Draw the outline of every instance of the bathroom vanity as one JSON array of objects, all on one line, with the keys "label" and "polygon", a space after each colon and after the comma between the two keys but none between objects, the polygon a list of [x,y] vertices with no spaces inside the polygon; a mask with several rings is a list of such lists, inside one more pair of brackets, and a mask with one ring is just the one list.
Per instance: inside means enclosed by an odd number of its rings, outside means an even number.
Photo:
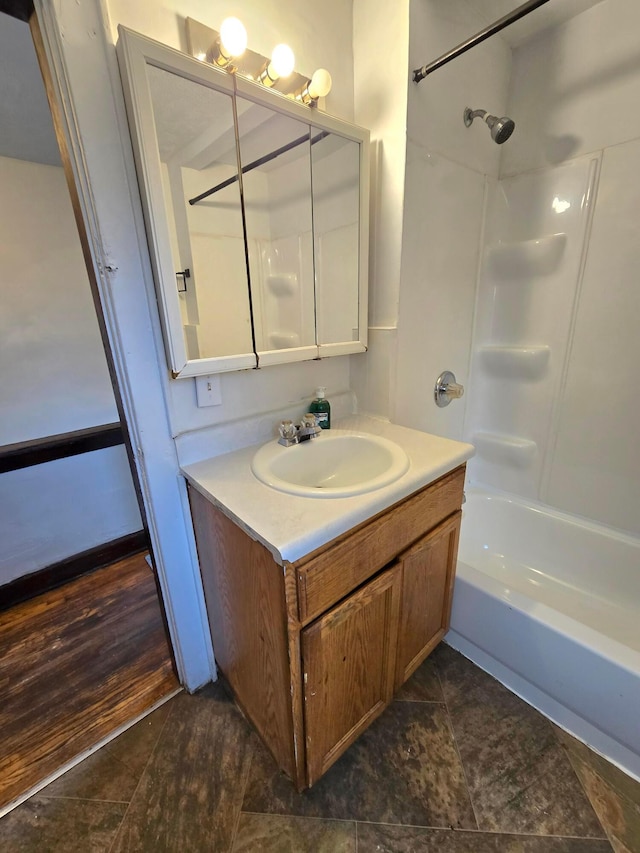
[{"label": "bathroom vanity", "polygon": [[252,475],[249,463],[257,448],[250,448],[185,467],[205,595],[217,666],[233,691],[236,701],[255,726],[280,766],[300,789],[313,785],[390,702],[394,694],[443,637],[448,627],[463,495],[464,463],[473,453],[471,446],[365,418],[352,418],[346,428],[371,431],[400,443],[411,460],[408,471],[392,484],[369,493],[334,499],[307,498],[275,491]]}]

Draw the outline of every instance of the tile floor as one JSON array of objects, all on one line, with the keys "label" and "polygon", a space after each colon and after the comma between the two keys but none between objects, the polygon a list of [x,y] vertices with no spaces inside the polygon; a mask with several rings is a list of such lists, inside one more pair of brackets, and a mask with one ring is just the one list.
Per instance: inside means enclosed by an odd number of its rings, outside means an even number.
[{"label": "tile floor", "polygon": [[640,851],[640,786],[554,726],[451,648],[441,645],[418,671],[387,710],[311,790],[300,795],[277,769],[255,734],[218,685],[210,685],[194,696],[181,694],[0,820],[0,849],[5,853],[28,851],[60,853],[114,851],[198,851],[348,853],[590,853]]}]

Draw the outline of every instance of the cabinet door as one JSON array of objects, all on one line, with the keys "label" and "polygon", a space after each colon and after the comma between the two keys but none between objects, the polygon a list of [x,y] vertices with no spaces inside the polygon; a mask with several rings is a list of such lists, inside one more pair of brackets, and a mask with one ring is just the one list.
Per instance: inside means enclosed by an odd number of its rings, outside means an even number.
[{"label": "cabinet door", "polygon": [[396,670],[396,689],[404,683],[448,631],[461,516],[460,510],[433,530],[400,557],[402,572],[402,601],[398,640],[398,652]]},{"label": "cabinet door", "polygon": [[306,736],[307,781],[310,786],[325,772],[391,700],[393,693],[400,594],[400,572],[396,563],[302,631],[302,647],[304,678],[304,705]]}]

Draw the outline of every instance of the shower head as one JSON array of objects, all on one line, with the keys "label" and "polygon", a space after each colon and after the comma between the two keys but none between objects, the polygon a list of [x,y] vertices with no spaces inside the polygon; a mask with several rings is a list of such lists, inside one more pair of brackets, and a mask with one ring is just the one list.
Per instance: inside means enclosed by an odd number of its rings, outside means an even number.
[{"label": "shower head", "polygon": [[502,144],[510,138],[515,128],[515,124],[513,120],[505,116],[500,118],[490,114],[484,110],[473,110],[468,107],[464,110],[464,123],[468,128],[476,117],[480,117],[487,124],[490,129],[492,139],[498,144]]}]

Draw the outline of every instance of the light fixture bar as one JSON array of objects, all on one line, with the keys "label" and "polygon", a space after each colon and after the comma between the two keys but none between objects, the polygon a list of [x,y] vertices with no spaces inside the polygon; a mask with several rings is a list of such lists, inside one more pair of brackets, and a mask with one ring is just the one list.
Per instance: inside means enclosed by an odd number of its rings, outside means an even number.
[{"label": "light fixture bar", "polygon": [[[241,168],[242,175],[269,162],[307,141],[311,138],[310,144],[313,145],[330,135],[328,131],[322,131],[312,138],[310,133],[304,135],[292,141]],[[193,198],[188,200],[190,205],[194,205],[215,193],[231,185],[240,179],[237,174],[210,189]]]},{"label": "light fixture bar", "polygon": [[[208,26],[188,17],[185,22],[188,52],[195,58],[201,61],[205,60],[210,51],[213,44],[220,39],[220,32]],[[252,50],[248,45],[242,56],[234,59],[232,64],[239,76],[255,81],[268,61],[267,57]],[[309,81],[307,76],[294,71],[287,77],[280,77],[272,89],[286,96],[304,87]]]},{"label": "light fixture bar", "polygon": [[529,0],[526,2],[456,47],[441,56],[432,62],[425,65],[421,68],[413,71],[413,81],[418,83],[429,74],[456,58],[513,23],[529,14],[550,0]]}]

